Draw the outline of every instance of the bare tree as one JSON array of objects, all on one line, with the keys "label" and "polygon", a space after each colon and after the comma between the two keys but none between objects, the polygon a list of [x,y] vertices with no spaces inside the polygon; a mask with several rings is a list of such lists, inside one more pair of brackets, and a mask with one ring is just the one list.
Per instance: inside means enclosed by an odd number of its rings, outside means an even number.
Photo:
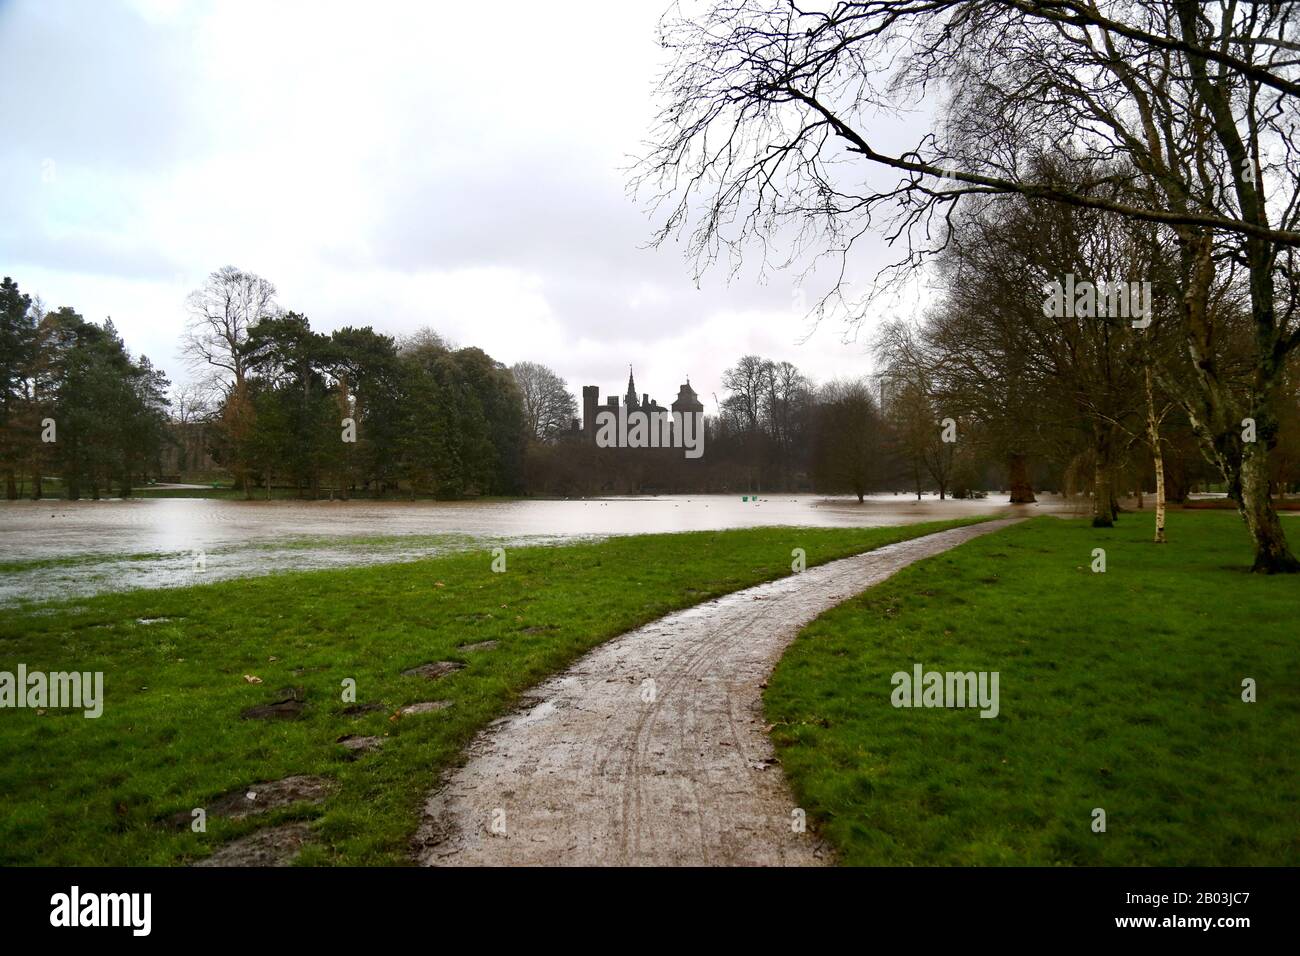
[{"label": "bare tree", "polygon": [[400,338],[398,342],[398,352],[404,356],[425,356],[436,355],[454,350],[456,346],[444,336],[428,326],[424,326],[414,332]]},{"label": "bare tree", "polygon": [[772,390],[773,364],[759,356],[751,354],[741,357],[734,366],[725,371],[721,382],[730,393],[724,404],[725,408],[735,419],[742,432],[756,436],[761,429],[765,402]]},{"label": "bare tree", "polygon": [[948,428],[935,404],[932,383],[914,369],[908,377],[895,380],[885,414],[891,430],[896,460],[901,464],[919,501],[924,491],[927,481],[932,482],[941,499],[945,499],[951,486],[956,463],[956,434],[945,434]]},{"label": "bare tree", "polygon": [[[1223,475],[1255,542],[1255,571],[1300,571],[1270,501],[1268,454],[1277,441],[1277,405],[1287,358],[1300,344],[1297,298],[1300,209],[1296,8],[1292,4],[1180,0],[859,0],[808,12],[782,0],[723,0],[693,18],[674,12],[662,24],[661,41],[677,55],[660,88],[666,104],[637,184],[652,188],[663,216],[658,242],[687,231],[697,271],[756,242],[764,256],[787,240],[793,252],[839,258],[840,277],[856,240],[879,226],[907,246],[901,261],[881,278],[904,276],[944,246],[952,210],[966,197],[1019,195],[1101,211],[1158,226],[1177,243],[1181,338],[1196,375],[1177,394],[1206,452]],[[1217,270],[1228,260],[1247,271],[1252,324],[1252,381],[1244,396],[1233,392],[1215,361],[1217,327],[1208,301]],[[1077,149],[1106,170],[1097,180],[1058,182],[1022,160],[1026,150],[1060,152]],[[888,148],[887,116],[928,97],[943,104],[907,149]],[[819,314],[832,299],[844,302],[842,281],[819,300]],[[865,300],[844,303],[857,322],[865,316]],[[867,173],[872,169],[897,173],[892,184]]]},{"label": "bare tree", "polygon": [[275,303],[276,289],[272,283],[252,273],[245,272],[233,266],[226,266],[213,272],[201,288],[191,293],[187,300],[190,322],[182,344],[182,350],[192,369],[204,377],[208,384],[220,384],[227,390],[242,391],[246,372],[245,348],[250,330],[260,322],[277,314],[279,310]]},{"label": "bare tree", "polygon": [[816,436],[814,441],[813,466],[819,489],[826,491],[850,490],[862,502],[866,494],[880,487],[885,475],[887,457],[885,427],[868,383],[859,380],[827,383],[818,393]]},{"label": "bare tree", "polygon": [[568,389],[563,379],[551,369],[539,363],[526,361],[513,364],[510,371],[521,393],[526,426],[529,434],[539,440],[544,441],[568,429],[577,412],[576,398]]},{"label": "bare tree", "polygon": [[766,394],[763,400],[763,417],[773,448],[777,473],[778,487],[783,489],[792,487],[797,456],[808,422],[812,397],[812,382],[798,368],[788,361],[768,362],[768,373],[766,377]]},{"label": "bare tree", "polygon": [[172,405],[174,421],[182,425],[189,425],[207,420],[213,414],[214,404],[211,391],[200,382],[190,382],[177,387],[174,392]]}]

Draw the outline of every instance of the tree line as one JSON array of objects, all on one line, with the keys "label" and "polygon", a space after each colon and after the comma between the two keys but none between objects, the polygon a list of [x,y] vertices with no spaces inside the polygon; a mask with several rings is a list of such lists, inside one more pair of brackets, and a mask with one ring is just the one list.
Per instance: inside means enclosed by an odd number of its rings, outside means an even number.
[{"label": "tree line", "polygon": [[[56,477],[67,498],[130,495],[140,482],[162,475],[164,453],[180,446],[209,455],[248,497],[280,487],[304,496],[405,493],[447,497],[521,493],[525,436],[522,399],[510,371],[477,348],[454,348],[428,329],[399,342],[368,327],[339,329],[328,335],[313,331],[306,316],[278,306],[273,284],[251,273],[228,267],[218,270],[188,300],[190,323],[182,347],[197,380],[169,399],[167,379],[145,357],[133,358],[109,319],[98,326],[67,307],[48,312],[7,277],[0,289],[0,463],[7,498],[42,497],[45,478]],[[189,434],[201,428],[202,449],[190,449]]]},{"label": "tree line", "polygon": [[306,316],[277,306],[274,286],[265,279],[231,266],[218,270],[189,299],[190,322],[183,351],[211,395],[212,449],[215,457],[250,497],[257,486],[268,496],[277,483],[305,496],[406,493],[449,497],[517,493],[522,490],[523,412],[519,392],[509,371],[478,348],[454,348],[427,328],[401,341],[366,328],[343,327],[328,335],[313,331]]},{"label": "tree line", "polygon": [[[881,234],[905,250],[865,297],[847,294],[842,280],[828,288],[816,308],[844,306],[851,321],[862,322],[882,292],[947,258],[954,237],[996,233],[1003,249],[1031,227],[1026,218],[1047,217],[1037,234],[1051,241],[1052,253],[1021,246],[1009,311],[1024,318],[1046,275],[1067,270],[1084,281],[1150,281],[1155,298],[1150,336],[1135,337],[1093,313],[1087,326],[1048,328],[1035,319],[998,370],[937,365],[957,319],[932,317],[898,371],[915,378],[928,369],[934,394],[948,400],[971,377],[989,373],[994,422],[987,430],[1015,465],[1025,451],[1057,440],[1040,429],[1051,416],[1069,422],[1069,408],[1015,410],[1017,385],[1066,371],[1089,450],[1099,525],[1115,519],[1109,490],[1123,445],[1133,433],[1162,448],[1152,423],[1178,425],[1163,413],[1171,402],[1236,504],[1253,541],[1257,572],[1300,572],[1273,503],[1300,339],[1300,157],[1294,146],[1300,123],[1300,13],[1295,4],[1176,0],[902,0],[840,3],[806,11],[779,0],[732,0],[665,14],[659,41],[675,56],[659,87],[663,107],[634,185],[649,192],[661,218],[654,238],[661,243],[686,232],[699,269],[709,267],[725,248],[732,266],[743,248],[789,261],[830,257],[835,275],[846,275],[861,237]],[[888,133],[890,109],[922,104],[905,143]],[[984,313],[999,312],[1004,300],[985,296],[972,304]],[[908,342],[895,335],[891,351],[904,356]],[[965,295],[948,282],[950,304]]]},{"label": "tree line", "polygon": [[0,283],[0,467],[8,500],[27,492],[39,499],[45,476],[58,476],[69,497],[131,494],[134,483],[151,470],[166,440],[168,380],[146,357],[133,358],[109,318],[101,324],[89,322],[68,306],[48,312],[41,301],[23,293],[9,276]]},{"label": "tree line", "polygon": [[[1194,426],[1170,391],[1192,373],[1156,359],[1173,333],[1167,282],[1158,279],[1149,303],[1154,320],[1146,330],[1085,314],[1047,315],[1042,294],[1050,275],[1103,275],[1132,267],[1140,239],[1101,215],[1026,199],[1018,205],[984,203],[958,217],[939,263],[939,301],[916,321],[888,322],[875,338],[878,375],[818,384],[792,363],[747,354],[725,371],[716,413],[705,418],[705,458],[689,462],[675,449],[596,449],[573,427],[578,403],[559,374],[536,362],[521,362],[508,369],[477,348],[454,348],[429,329],[399,341],[366,327],[315,333],[305,315],[280,308],[268,280],[232,267],[217,270],[188,300],[190,319],[182,344],[196,379],[167,399],[168,381],[143,357],[134,360],[111,325],[88,323],[70,309],[47,312],[6,278],[0,358],[4,373],[0,444],[8,497],[42,493],[42,476],[58,476],[68,497],[129,494],[139,482],[162,475],[167,451],[182,449],[190,462],[205,454],[250,498],[280,489],[299,496],[549,494],[806,491],[864,496],[881,492],[967,497],[1008,489],[1014,502],[1033,502],[1036,491],[1088,492],[1099,525],[1114,521],[1123,495],[1156,491],[1158,500],[1183,501],[1194,485],[1222,479],[1200,455]],[[1300,481],[1300,405],[1293,387],[1281,403],[1271,479],[1282,490]],[[1224,327],[1245,328],[1239,297],[1226,289],[1214,299]],[[1240,337],[1224,336],[1220,365],[1245,371]],[[42,442],[45,421],[58,431]]]}]

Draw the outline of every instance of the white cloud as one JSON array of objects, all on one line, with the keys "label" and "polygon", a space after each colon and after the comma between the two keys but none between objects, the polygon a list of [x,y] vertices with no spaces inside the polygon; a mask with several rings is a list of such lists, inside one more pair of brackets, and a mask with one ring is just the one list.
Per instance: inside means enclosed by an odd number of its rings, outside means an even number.
[{"label": "white cloud", "polygon": [[272,279],[285,306],[306,313],[319,330],[365,324],[399,335],[429,324],[460,344],[479,346],[501,361],[538,360],[552,366],[575,387],[592,382],[620,393],[632,361],[640,388],[670,401],[686,373],[703,396],[719,390],[721,371],[745,351],[791,360],[819,379],[866,371],[862,346],[845,347],[833,322],[800,346],[807,329],[793,305],[794,276],[778,273],[760,285],[752,268],[728,284],[720,271],[695,288],[679,248],[645,249],[651,224],[625,191],[625,169],[647,132],[659,59],[653,29],[664,2],[507,3],[498,5],[291,3],[66,0],[57,4],[19,2],[0,6],[0,110],[8,125],[0,155],[0,258],[25,290],[99,320],[110,313],[132,348],[184,378],[176,347],[184,321],[184,297],[212,269],[232,263]]}]

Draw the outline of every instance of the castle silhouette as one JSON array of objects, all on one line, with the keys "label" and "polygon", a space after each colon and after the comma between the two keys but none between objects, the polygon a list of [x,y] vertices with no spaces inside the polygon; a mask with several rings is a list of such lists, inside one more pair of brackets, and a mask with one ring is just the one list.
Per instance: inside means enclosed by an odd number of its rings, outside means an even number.
[{"label": "castle silhouette", "polygon": [[[703,413],[704,408],[690,384],[689,379],[679,387],[679,394],[668,410],[649,397],[649,393],[644,393],[638,398],[632,368],[629,364],[629,378],[623,404],[629,412],[637,410],[648,413]],[[596,420],[599,410],[611,410],[617,415],[620,404],[619,395],[608,396],[604,405],[600,405],[598,385],[587,385],[582,388],[583,410],[581,429],[584,442],[594,446],[596,442]]]}]

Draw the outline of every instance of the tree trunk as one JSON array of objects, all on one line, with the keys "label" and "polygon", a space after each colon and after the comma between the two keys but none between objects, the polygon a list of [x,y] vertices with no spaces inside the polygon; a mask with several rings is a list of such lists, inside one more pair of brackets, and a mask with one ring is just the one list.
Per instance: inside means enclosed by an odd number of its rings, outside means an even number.
[{"label": "tree trunk", "polygon": [[1152,452],[1155,477],[1155,527],[1154,542],[1160,544],[1166,543],[1165,519],[1166,509],[1165,482],[1163,455],[1159,430],[1160,418],[1156,413],[1151,369],[1149,365],[1145,368],[1145,383],[1147,403],[1147,423],[1148,441]]},{"label": "tree trunk", "polygon": [[1019,453],[1010,453],[1007,458],[1008,478],[1010,486],[1010,503],[1015,504],[1035,503],[1036,498],[1028,476],[1026,455]]},{"label": "tree trunk", "polygon": [[[1268,457],[1277,440],[1276,399],[1290,346],[1276,315],[1275,288],[1278,254],[1273,242],[1254,236],[1246,238],[1245,247],[1255,345],[1255,380],[1251,389],[1249,413],[1256,425],[1256,441],[1238,440],[1230,435],[1239,425],[1223,413],[1234,406],[1213,365],[1211,326],[1206,321],[1206,310],[1213,273],[1212,236],[1188,231],[1182,234],[1184,264],[1192,264],[1184,311],[1193,367],[1197,369],[1203,407],[1209,412],[1200,429],[1219,462],[1254,541],[1256,555],[1252,571],[1267,573],[1300,573],[1300,563],[1288,550],[1283,529],[1271,505]],[[1188,59],[1193,82],[1206,103],[1215,136],[1231,153],[1244,149],[1227,98],[1215,84],[1204,58],[1195,54]],[[1234,181],[1243,220],[1267,225],[1269,212],[1262,188],[1238,172]],[[1195,4],[1174,5],[1184,37],[1191,36],[1200,13]]]},{"label": "tree trunk", "polygon": [[1162,452],[1157,444],[1154,454],[1154,463],[1156,490],[1155,513],[1155,532],[1154,539],[1155,543],[1166,543],[1165,519],[1166,511],[1164,468]]},{"label": "tree trunk", "polygon": [[1099,426],[1095,432],[1093,504],[1092,527],[1113,527],[1116,515],[1116,506],[1113,498],[1110,456],[1110,435],[1106,428]]},{"label": "tree trunk", "polygon": [[1283,529],[1271,502],[1267,449],[1261,441],[1244,444],[1240,484],[1239,508],[1254,541],[1255,555],[1252,571],[1260,573],[1300,573],[1300,562],[1289,551]]},{"label": "tree trunk", "polygon": [[14,469],[12,467],[5,470],[5,485],[6,489],[5,496],[7,500],[16,500],[18,497],[18,491]]}]

